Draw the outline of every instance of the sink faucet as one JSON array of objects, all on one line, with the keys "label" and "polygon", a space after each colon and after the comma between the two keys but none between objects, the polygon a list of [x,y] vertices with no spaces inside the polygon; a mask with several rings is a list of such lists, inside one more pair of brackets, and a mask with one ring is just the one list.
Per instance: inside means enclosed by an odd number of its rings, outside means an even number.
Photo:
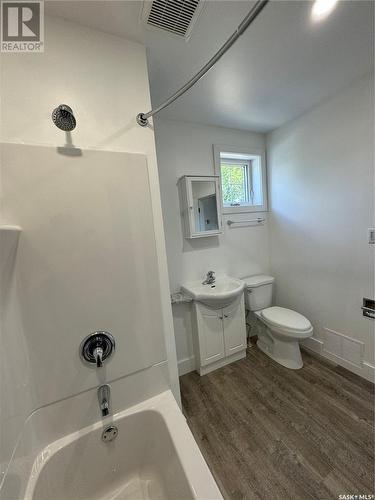
[{"label": "sink faucet", "polygon": [[214,284],[216,279],[215,276],[215,272],[213,271],[209,271],[206,276],[206,278],[202,283],[203,285],[210,284]]},{"label": "sink faucet", "polygon": [[106,384],[99,387],[97,392],[98,396],[99,404],[101,412],[103,417],[108,416],[110,409],[110,385]]}]

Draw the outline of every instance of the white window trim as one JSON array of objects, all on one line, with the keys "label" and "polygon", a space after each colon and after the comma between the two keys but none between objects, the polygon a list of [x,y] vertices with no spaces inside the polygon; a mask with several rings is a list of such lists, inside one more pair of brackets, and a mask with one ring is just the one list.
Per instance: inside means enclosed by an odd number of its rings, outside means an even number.
[{"label": "white window trim", "polygon": [[[244,149],[240,147],[224,145],[213,145],[214,163],[215,175],[219,175],[220,185],[220,201],[223,214],[248,213],[255,212],[263,212],[268,211],[267,188],[267,177],[265,153],[265,149],[253,148]],[[260,157],[262,178],[262,187],[263,205],[244,205],[233,207],[225,206],[222,199],[221,176],[221,162],[220,153],[224,152],[227,153],[240,154],[247,155],[251,160],[251,156]]]}]

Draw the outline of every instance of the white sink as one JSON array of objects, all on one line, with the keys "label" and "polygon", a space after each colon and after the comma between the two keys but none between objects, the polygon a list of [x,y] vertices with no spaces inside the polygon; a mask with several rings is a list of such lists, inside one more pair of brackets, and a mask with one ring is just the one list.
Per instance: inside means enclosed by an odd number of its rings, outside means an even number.
[{"label": "white sink", "polygon": [[246,283],[238,279],[225,276],[217,277],[214,284],[203,285],[201,281],[196,281],[185,284],[181,286],[181,291],[196,301],[200,302],[209,307],[217,309],[225,307],[231,304],[238,296],[242,294]]}]

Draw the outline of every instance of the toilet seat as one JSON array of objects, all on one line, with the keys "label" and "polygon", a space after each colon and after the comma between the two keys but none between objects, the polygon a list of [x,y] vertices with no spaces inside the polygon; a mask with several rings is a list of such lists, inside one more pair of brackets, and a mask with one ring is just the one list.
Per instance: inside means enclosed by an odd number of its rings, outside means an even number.
[{"label": "toilet seat", "polygon": [[273,327],[287,335],[293,336],[293,334],[297,336],[308,334],[312,331],[312,326],[309,320],[299,313],[289,309],[277,306],[273,306],[264,309],[260,311],[260,315],[266,324],[267,323],[271,328]]}]

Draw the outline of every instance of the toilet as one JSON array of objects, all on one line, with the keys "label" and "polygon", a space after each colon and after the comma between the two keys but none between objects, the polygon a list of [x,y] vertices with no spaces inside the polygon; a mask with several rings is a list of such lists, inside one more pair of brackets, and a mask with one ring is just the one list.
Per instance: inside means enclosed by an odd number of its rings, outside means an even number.
[{"label": "toilet", "polygon": [[265,328],[259,328],[257,347],[275,361],[284,366],[291,369],[299,369],[303,367],[303,363],[299,345],[299,341],[306,339],[312,336],[313,332],[313,328],[309,320],[299,313],[286,308],[275,306],[271,306],[272,302],[272,293],[274,277],[265,275],[256,275],[242,279],[246,282],[245,297],[246,309],[254,313],[265,326]]}]

